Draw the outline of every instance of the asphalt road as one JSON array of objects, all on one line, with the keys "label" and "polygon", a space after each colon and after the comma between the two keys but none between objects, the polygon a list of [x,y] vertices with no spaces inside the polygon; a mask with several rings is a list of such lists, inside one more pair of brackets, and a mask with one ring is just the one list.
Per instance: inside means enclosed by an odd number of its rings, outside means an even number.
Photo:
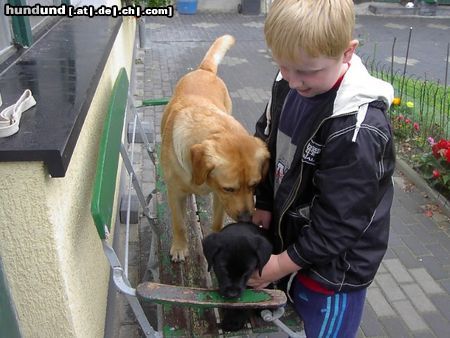
[{"label": "asphalt road", "polygon": [[[441,19],[425,17],[384,17],[369,15],[359,15],[356,21],[355,36],[361,41],[357,52],[361,55],[372,58],[378,63],[390,66],[392,54],[394,57],[394,70],[403,73],[407,52],[410,31],[411,37],[406,74],[444,83],[446,72],[446,68],[450,68],[450,63],[447,63],[447,49],[450,42],[450,18]],[[450,79],[447,79],[448,86]]]}]

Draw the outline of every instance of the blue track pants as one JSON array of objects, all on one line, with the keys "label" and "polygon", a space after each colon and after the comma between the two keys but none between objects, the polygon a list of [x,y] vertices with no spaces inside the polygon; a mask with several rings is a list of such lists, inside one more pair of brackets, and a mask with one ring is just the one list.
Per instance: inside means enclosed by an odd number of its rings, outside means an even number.
[{"label": "blue track pants", "polygon": [[356,336],[362,316],[367,289],[343,293],[343,292],[332,295],[325,295],[311,290],[295,280],[292,286],[292,297],[296,311],[304,323],[307,338],[331,338],[336,337],[351,338]]}]

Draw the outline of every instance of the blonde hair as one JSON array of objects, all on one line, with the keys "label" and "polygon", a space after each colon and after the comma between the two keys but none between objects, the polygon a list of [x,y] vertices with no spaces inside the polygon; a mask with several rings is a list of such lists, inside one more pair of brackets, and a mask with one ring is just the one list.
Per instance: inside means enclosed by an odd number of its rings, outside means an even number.
[{"label": "blonde hair", "polygon": [[347,49],[352,38],[355,20],[353,0],[274,0],[266,18],[264,30],[266,42],[275,58],[295,61],[301,47],[310,57],[323,56],[337,58]]}]

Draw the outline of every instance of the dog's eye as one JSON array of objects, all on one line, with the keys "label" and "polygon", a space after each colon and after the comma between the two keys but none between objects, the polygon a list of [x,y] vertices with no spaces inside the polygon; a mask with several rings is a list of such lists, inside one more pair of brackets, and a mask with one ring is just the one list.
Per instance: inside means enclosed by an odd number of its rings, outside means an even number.
[{"label": "dog's eye", "polygon": [[230,187],[223,187],[223,191],[227,192],[232,193],[236,190],[235,189]]}]

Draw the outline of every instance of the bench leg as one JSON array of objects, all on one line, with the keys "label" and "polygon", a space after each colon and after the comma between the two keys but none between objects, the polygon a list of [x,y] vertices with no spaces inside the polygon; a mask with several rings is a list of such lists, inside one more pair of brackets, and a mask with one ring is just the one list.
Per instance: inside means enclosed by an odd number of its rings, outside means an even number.
[{"label": "bench leg", "polygon": [[158,281],[159,283],[159,272],[158,255],[157,255],[159,244],[159,239],[157,233],[154,231],[152,231],[152,234],[150,250],[147,266],[143,279],[145,281],[149,281],[150,279],[154,281]]},{"label": "bench leg", "polygon": [[299,332],[295,332],[293,331],[288,327],[279,319],[284,313],[284,309],[285,308],[281,307],[273,311],[269,310],[265,310],[261,311],[261,316],[264,321],[271,322],[275,325],[279,327],[282,331],[288,334],[290,338],[306,338],[305,332],[303,331]]},{"label": "bench leg", "polygon": [[136,297],[135,289],[131,287],[128,279],[125,275],[122,268],[120,261],[114,249],[106,240],[102,240],[103,249],[105,254],[112,269],[114,283],[119,291],[124,294],[128,301],[146,337],[162,338],[162,335],[153,329],[148,320],[145,314],[141,305]]},{"label": "bench leg", "polygon": [[163,337],[159,332],[155,331],[149,323],[145,314],[137,298],[129,295],[125,295],[135,315],[138,322],[139,322],[140,326],[146,338],[161,338]]}]

